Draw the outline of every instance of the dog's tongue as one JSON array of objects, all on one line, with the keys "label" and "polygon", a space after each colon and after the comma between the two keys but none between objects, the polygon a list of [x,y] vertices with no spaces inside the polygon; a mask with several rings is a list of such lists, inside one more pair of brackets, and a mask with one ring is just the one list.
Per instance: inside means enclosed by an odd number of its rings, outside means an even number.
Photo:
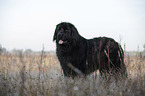
[{"label": "dog's tongue", "polygon": [[64,41],[60,40],[59,39],[59,44],[63,44]]}]

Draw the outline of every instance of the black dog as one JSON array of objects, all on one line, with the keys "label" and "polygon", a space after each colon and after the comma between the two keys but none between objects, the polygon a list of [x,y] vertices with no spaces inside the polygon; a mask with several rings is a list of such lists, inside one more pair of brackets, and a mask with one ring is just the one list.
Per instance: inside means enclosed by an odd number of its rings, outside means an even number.
[{"label": "black dog", "polygon": [[99,69],[101,75],[105,75],[109,73],[109,74],[118,76],[119,74],[124,77],[126,77],[127,73],[126,72],[126,67],[124,63],[124,53],[120,45],[111,38],[103,37],[102,37],[91,39],[88,40],[79,35],[78,31],[77,30],[73,24],[65,22],[62,22],[56,26],[56,29],[54,34],[53,41],[56,40],[56,50],[57,56],[59,60],[65,76],[72,77],[78,76],[81,75],[86,75],[91,73],[98,69]]}]

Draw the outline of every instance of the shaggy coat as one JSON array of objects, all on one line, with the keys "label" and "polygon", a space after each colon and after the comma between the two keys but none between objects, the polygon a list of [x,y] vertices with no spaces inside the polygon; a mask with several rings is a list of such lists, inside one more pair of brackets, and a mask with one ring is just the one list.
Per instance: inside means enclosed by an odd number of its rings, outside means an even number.
[{"label": "shaggy coat", "polygon": [[56,39],[56,53],[58,58],[60,62],[60,64],[63,70],[64,75],[70,77],[75,77],[81,75],[86,75],[91,73],[95,71],[95,70],[99,70],[100,74],[103,75],[103,74],[106,75],[106,73],[112,75],[116,75],[116,76],[120,75],[124,77],[128,76],[127,75],[126,71],[126,67],[124,63],[124,53],[121,47],[116,41],[111,38],[104,37],[100,37],[92,39],[86,39],[81,36],[78,32],[76,28],[73,24],[65,22],[59,23],[56,27],[53,39],[54,42]]}]

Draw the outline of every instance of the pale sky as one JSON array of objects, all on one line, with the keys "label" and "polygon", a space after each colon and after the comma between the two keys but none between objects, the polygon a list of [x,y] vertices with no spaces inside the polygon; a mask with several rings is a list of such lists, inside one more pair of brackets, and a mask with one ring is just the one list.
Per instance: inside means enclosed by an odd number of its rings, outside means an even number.
[{"label": "pale sky", "polygon": [[143,49],[143,44],[145,44],[145,0],[0,0],[0,44],[5,48],[9,50],[15,49],[31,49],[37,51],[43,50],[42,49],[43,44],[46,51],[53,51],[56,49],[55,42],[51,41],[53,40],[54,31],[57,24],[64,21],[69,22],[75,25],[79,32],[82,36],[88,39],[96,37],[105,36],[114,38],[118,43],[121,37],[121,42],[122,48],[126,43],[126,49],[129,51],[136,51],[138,46],[139,46],[141,52]]}]

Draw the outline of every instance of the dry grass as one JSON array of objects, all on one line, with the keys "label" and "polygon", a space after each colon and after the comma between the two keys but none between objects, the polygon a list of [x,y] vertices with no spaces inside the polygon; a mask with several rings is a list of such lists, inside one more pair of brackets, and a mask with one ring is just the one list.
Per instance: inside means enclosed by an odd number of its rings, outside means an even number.
[{"label": "dry grass", "polygon": [[93,74],[92,74],[86,78],[77,78],[73,79],[69,78],[64,78],[58,61],[55,55],[45,54],[42,50],[42,53],[38,55],[30,54],[24,54],[21,52],[17,55],[11,54],[9,53],[0,55],[0,96],[145,96],[145,59],[143,58],[139,58],[139,56],[133,57],[131,57],[127,56],[125,60],[128,72],[128,78],[125,80],[116,81],[112,79],[109,82],[97,75],[96,79]]}]

